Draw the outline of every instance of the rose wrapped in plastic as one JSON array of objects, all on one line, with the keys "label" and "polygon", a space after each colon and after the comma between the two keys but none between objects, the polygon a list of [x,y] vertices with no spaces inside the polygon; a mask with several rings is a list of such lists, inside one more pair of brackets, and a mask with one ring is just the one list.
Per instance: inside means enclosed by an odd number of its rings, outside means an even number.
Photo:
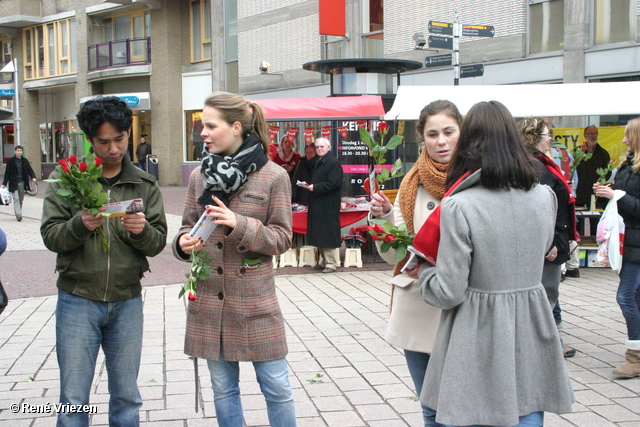
[{"label": "rose wrapped in plastic", "polygon": [[391,248],[395,249],[395,256],[396,262],[400,262],[405,256],[407,251],[407,247],[412,244],[415,234],[408,231],[405,222],[399,226],[394,226],[391,222],[378,219],[374,219],[369,226],[369,233],[374,241],[382,241],[380,248],[381,252],[385,253]]},{"label": "rose wrapped in plastic", "polygon": [[[46,179],[45,182],[55,183],[59,183],[64,187],[55,191],[57,195],[67,199],[72,209],[89,210],[93,216],[99,215],[99,208],[107,202],[107,193],[102,191],[103,187],[99,180],[102,176],[102,159],[97,157],[92,153],[88,153],[82,162],[78,163],[77,155],[71,156],[67,159],[61,159],[55,170],[61,175],[56,179]],[[109,243],[102,225],[93,231],[100,234],[102,245],[105,251],[109,251]]]}]

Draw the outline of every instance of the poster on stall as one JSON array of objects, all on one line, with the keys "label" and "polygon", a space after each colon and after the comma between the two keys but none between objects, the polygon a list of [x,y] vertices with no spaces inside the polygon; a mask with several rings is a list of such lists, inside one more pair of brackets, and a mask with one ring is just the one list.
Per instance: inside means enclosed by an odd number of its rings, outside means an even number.
[{"label": "poster on stall", "polygon": [[[352,121],[340,121],[336,122],[338,133],[337,150],[335,154],[342,165],[344,174],[343,196],[352,197],[365,196],[367,193],[363,186],[364,182],[368,176],[373,163],[373,159],[369,154],[369,149],[365,143],[361,141],[359,129],[359,126],[367,127],[375,140],[380,141],[380,136],[377,131],[379,121],[375,120],[356,120]],[[381,168],[391,169],[396,158],[397,151],[388,154],[385,164],[377,167],[375,172],[379,173]],[[399,184],[399,178],[386,182],[381,185],[381,190],[390,189],[396,189]],[[392,126],[385,136],[385,144],[395,134]]]},{"label": "poster on stall", "polygon": [[[608,152],[612,160],[616,160],[615,166],[619,166],[620,160],[627,156],[627,146],[621,142],[624,138],[624,126],[612,126],[604,127],[598,127],[598,144]],[[553,128],[554,139],[563,143],[569,150],[574,150],[575,146],[580,146],[585,143],[584,128]]]}]

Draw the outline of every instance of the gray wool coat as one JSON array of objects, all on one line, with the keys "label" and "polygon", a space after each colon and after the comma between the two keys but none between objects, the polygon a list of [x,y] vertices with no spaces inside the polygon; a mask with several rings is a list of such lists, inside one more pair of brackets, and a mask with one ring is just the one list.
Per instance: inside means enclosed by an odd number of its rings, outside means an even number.
[{"label": "gray wool coat", "polygon": [[[236,215],[237,224],[234,229],[219,225],[207,240],[205,248],[211,261],[213,273],[209,279],[197,281],[197,300],[189,302],[185,340],[185,353],[202,359],[218,360],[222,341],[225,361],[265,361],[283,358],[288,352],[283,318],[276,294],[272,257],[285,252],[291,245],[292,234],[291,193],[289,176],[283,168],[272,162],[267,162],[261,169],[250,174],[242,188],[230,198],[229,207]],[[179,237],[193,227],[205,210],[196,203],[204,188],[203,178],[198,167],[191,173],[187,191],[181,229],[173,242],[174,254],[180,259],[189,260],[188,256],[181,251],[178,244]],[[260,260],[259,264],[247,263],[245,259]]]},{"label": "gray wool coat", "polygon": [[420,399],[424,405],[437,411],[437,422],[449,425],[473,425],[510,426],[518,424],[518,417],[539,411],[569,413],[574,399],[557,330],[541,279],[544,257],[553,240],[556,208],[555,194],[546,186],[537,185],[531,190],[489,190],[479,184],[480,170],[467,178],[441,205],[441,236],[436,267],[425,265],[419,269],[420,288],[425,301],[444,310],[434,348],[428,367]]}]

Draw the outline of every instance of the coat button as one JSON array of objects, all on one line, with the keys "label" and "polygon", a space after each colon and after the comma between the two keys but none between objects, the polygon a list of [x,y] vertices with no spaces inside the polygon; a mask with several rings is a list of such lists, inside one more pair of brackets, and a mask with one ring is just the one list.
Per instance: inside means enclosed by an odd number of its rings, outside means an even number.
[{"label": "coat button", "polygon": [[219,292],[218,295],[217,294],[219,300],[223,300],[224,296],[222,292]]},{"label": "coat button", "polygon": [[429,210],[433,210],[435,207],[435,203],[431,201],[429,203],[428,201],[427,207]]},{"label": "coat button", "polygon": [[239,271],[240,271],[241,274],[245,274],[246,273],[246,269],[245,267],[241,267]]},{"label": "coat button", "polygon": [[216,246],[218,249],[222,249],[223,245],[222,242],[217,242]]},{"label": "coat button", "polygon": [[218,267],[217,269],[217,273],[220,275],[224,274],[223,273],[223,271],[222,267]]}]

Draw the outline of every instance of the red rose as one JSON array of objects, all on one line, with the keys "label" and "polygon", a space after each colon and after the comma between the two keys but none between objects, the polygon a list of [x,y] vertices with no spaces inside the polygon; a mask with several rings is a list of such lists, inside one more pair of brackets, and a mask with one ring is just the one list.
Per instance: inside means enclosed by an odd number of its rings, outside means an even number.
[{"label": "red rose", "polygon": [[372,235],[372,240],[378,241],[383,240],[383,237],[379,235],[374,235],[376,234]]},{"label": "red rose", "polygon": [[378,132],[382,134],[383,132],[385,135],[388,129],[388,123],[386,122],[379,122],[378,125]]},{"label": "red rose", "polygon": [[61,165],[62,170],[67,174],[70,174],[70,170],[69,167],[66,163],[66,161],[64,165]]},{"label": "red rose", "polygon": [[373,230],[377,233],[382,233],[384,232],[384,228],[379,224],[376,224],[373,226]]},{"label": "red rose", "polygon": [[367,226],[367,231],[371,231],[374,230],[374,227],[370,225]]},{"label": "red rose", "polygon": [[103,161],[103,159],[96,157],[95,160],[95,166],[98,167],[100,166]]},{"label": "red rose", "polygon": [[81,172],[85,172],[87,167],[87,164],[85,162],[81,162],[78,167],[79,167],[79,171]]},{"label": "red rose", "polygon": [[192,292],[190,292],[188,296],[188,300],[191,301],[195,301],[196,299],[196,294]]},{"label": "red rose", "polygon": [[68,162],[74,165],[77,164],[77,156],[73,155],[71,156],[70,156],[68,160],[70,161]]},{"label": "red rose", "polygon": [[397,239],[396,238],[395,236],[391,234],[387,234],[386,236],[385,234],[384,241],[387,242],[392,242]]},{"label": "red rose", "polygon": [[60,166],[66,166],[68,165],[67,160],[63,158],[63,159],[60,160],[59,163]]}]

